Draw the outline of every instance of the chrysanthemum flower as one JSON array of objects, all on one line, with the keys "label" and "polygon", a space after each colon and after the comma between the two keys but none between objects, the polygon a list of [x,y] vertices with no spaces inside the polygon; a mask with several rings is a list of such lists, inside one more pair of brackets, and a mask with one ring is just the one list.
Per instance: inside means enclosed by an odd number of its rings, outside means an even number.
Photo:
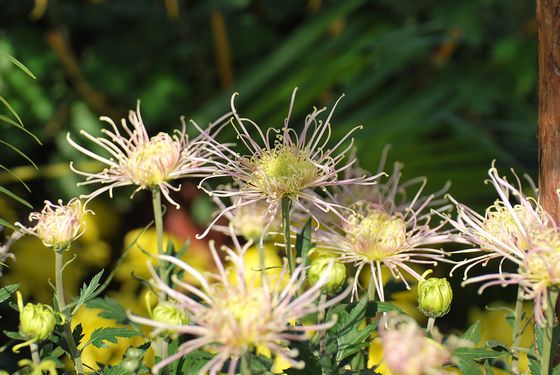
[{"label": "chrysanthemum flower", "polygon": [[47,200],[43,209],[41,212],[34,212],[29,215],[29,221],[37,221],[34,227],[26,227],[19,223],[15,224],[21,228],[23,233],[33,235],[39,238],[45,246],[63,250],[84,233],[85,227],[84,216],[86,212],[79,199],[73,199],[65,206],[60,199],[57,205]]},{"label": "chrysanthemum flower", "polygon": [[[534,301],[536,321],[542,324],[544,320],[543,312],[547,307],[548,288],[560,285],[560,231],[553,221],[538,202],[522,193],[520,182],[517,178],[518,189],[498,175],[497,169],[493,166],[489,169],[490,183],[495,187],[500,199],[493,205],[487,209],[484,217],[468,207],[452,200],[456,204],[458,212],[457,220],[448,220],[460,233],[463,239],[474,247],[468,249],[455,251],[454,254],[475,254],[475,256],[459,261],[452,271],[465,265],[463,284],[483,282],[479,292],[492,285],[501,285],[518,284],[523,287],[525,299]],[[468,277],[469,270],[478,265],[486,266],[491,259],[500,259],[498,272],[475,277]],[[503,272],[503,263],[511,263],[518,272]],[[514,205],[513,200],[519,202]]]},{"label": "chrysanthemum flower", "polygon": [[213,162],[213,148],[225,147],[213,142],[207,142],[214,136],[210,133],[224,120],[225,116],[210,125],[207,129],[203,130],[191,120],[191,122],[201,134],[191,140],[187,137],[185,120],[181,118],[182,130],[176,130],[172,136],[166,133],[160,133],[150,138],[140,115],[140,101],[135,112],[129,111],[129,126],[124,118],[120,121],[125,134],[121,134],[114,121],[107,117],[99,118],[110,124],[112,130],[104,129],[100,130],[106,137],[96,137],[82,130],[80,133],[98,146],[106,150],[109,156],[105,157],[83,147],[74,141],[68,133],[67,140],[72,146],[84,154],[106,165],[105,169],[97,174],[77,170],[70,164],[71,169],[76,173],[86,177],[86,181],[79,185],[100,184],[104,185],[91,193],[84,196],[88,201],[108,190],[111,197],[114,188],[135,184],[137,188],[132,195],[142,189],[159,188],[166,199],[172,204],[178,207],[177,203],[170,197],[170,190],[178,191],[179,187],[173,186],[169,181],[185,177],[206,177],[214,172],[215,168],[211,166]]},{"label": "chrysanthemum flower", "polygon": [[432,245],[451,241],[449,235],[441,230],[444,222],[440,223],[434,227],[430,227],[430,216],[425,214],[423,222],[418,222],[418,212],[410,210],[405,213],[396,212],[392,214],[387,212],[380,206],[365,202],[358,202],[352,206],[353,213],[348,216],[347,220],[323,226],[315,233],[318,248],[333,253],[340,261],[353,264],[356,268],[356,274],[353,289],[353,297],[358,298],[358,280],[360,272],[366,267],[370,268],[376,291],[381,301],[385,300],[383,288],[382,273],[382,266],[387,267],[394,278],[402,280],[408,289],[410,287],[402,271],[406,272],[418,280],[422,279],[421,275],[412,268],[411,263],[436,265],[438,261],[443,260],[444,254],[443,250],[431,247]]},{"label": "chrysanthemum flower", "polygon": [[[192,295],[185,294],[168,286],[153,271],[153,276],[156,286],[187,311],[189,318],[189,324],[176,325],[168,324],[136,316],[130,316],[133,321],[155,327],[154,335],[162,331],[174,331],[179,334],[188,334],[195,337],[179,346],[178,352],[163,360],[153,368],[153,372],[157,372],[174,361],[199,348],[205,348],[216,355],[199,372],[214,374],[225,370],[230,374],[234,373],[242,355],[257,348],[268,348],[273,354],[285,357],[293,367],[302,368],[305,364],[295,360],[299,352],[287,348],[288,340],[307,340],[303,332],[329,329],[335,322],[312,325],[290,325],[289,323],[326,308],[342,300],[348,293],[344,293],[325,303],[316,303],[326,279],[321,279],[298,297],[297,294],[305,280],[304,269],[298,266],[284,287],[280,287],[283,277],[279,278],[276,285],[247,282],[242,252],[237,253],[228,248],[224,249],[235,268],[236,278],[233,282],[221,261],[213,243],[210,242],[211,251],[219,273],[205,277],[187,264],[170,256],[159,256],[160,260],[172,263],[198,280],[201,286],[197,288],[173,278],[176,285]],[[230,361],[226,369],[222,369],[228,360]],[[256,279],[260,280],[260,275],[256,275]],[[282,272],[287,273],[285,266]]]},{"label": "chrysanthemum flower", "polygon": [[267,218],[274,218],[283,198],[288,198],[294,203],[294,207],[308,212],[308,208],[301,203],[305,201],[324,212],[332,211],[337,213],[340,207],[320,196],[315,190],[337,185],[354,184],[372,185],[379,176],[358,176],[350,178],[340,178],[341,173],[353,165],[355,159],[346,157],[353,144],[352,134],[362,126],[355,127],[333,146],[329,148],[331,132],[331,119],[338,100],[324,121],[317,119],[327,108],[315,109],[306,118],[303,128],[299,134],[289,124],[291,113],[294,105],[296,90],[294,90],[287,116],[281,129],[271,128],[264,131],[253,121],[238,114],[234,101],[235,93],[231,100],[232,111],[235,119],[232,123],[241,141],[248,150],[248,154],[242,156],[230,150],[220,153],[220,157],[226,161],[218,175],[231,177],[239,186],[238,191],[220,190],[208,191],[212,195],[232,198],[233,204],[221,212],[210,226],[224,213],[238,207],[251,204],[257,201],[267,201]]},{"label": "chrysanthemum flower", "polygon": [[442,368],[451,361],[451,353],[440,343],[433,339],[426,337],[423,331],[412,318],[404,315],[393,316],[388,317],[386,326],[381,328],[380,332],[382,339],[384,358],[384,362],[390,370],[392,374],[399,375],[416,375],[431,374],[436,375],[453,373]]}]

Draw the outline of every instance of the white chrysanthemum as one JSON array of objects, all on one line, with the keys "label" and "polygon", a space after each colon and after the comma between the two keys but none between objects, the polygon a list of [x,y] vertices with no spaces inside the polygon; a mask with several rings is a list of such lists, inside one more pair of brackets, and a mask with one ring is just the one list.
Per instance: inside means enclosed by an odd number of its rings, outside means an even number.
[{"label": "white chrysanthemum", "polygon": [[57,205],[47,200],[44,207],[41,212],[34,212],[29,215],[29,221],[37,221],[34,227],[25,227],[20,223],[16,223],[22,230],[23,233],[33,235],[39,238],[45,246],[63,250],[84,233],[85,229],[85,224],[83,217],[86,212],[79,199],[73,199],[65,206],[60,199]]},{"label": "white chrysanthemum", "polygon": [[440,223],[434,227],[430,227],[430,216],[425,214],[421,223],[417,220],[420,213],[409,209],[405,214],[398,212],[392,214],[387,212],[380,206],[365,202],[358,202],[351,207],[354,213],[349,215],[347,220],[341,221],[335,224],[331,223],[321,226],[315,234],[318,248],[334,254],[340,261],[353,264],[356,268],[356,273],[353,289],[353,297],[358,298],[358,277],[364,267],[370,268],[376,291],[381,301],[385,300],[383,288],[382,273],[382,266],[387,267],[394,278],[402,280],[408,289],[410,287],[402,271],[406,272],[419,281],[423,277],[411,267],[410,263],[436,265],[438,261],[442,261],[445,254],[442,249],[432,248],[433,245],[451,241],[450,235],[440,230],[446,222]]},{"label": "white chrysanthemum", "polygon": [[176,130],[172,136],[162,132],[150,138],[140,115],[140,101],[135,112],[129,111],[129,126],[124,118],[120,121],[125,134],[121,134],[114,121],[107,117],[99,118],[111,125],[112,130],[102,129],[101,132],[107,137],[95,137],[82,130],[80,133],[88,139],[108,152],[109,157],[99,155],[79,145],[67,135],[68,142],[80,152],[106,165],[103,171],[96,173],[90,173],[77,170],[70,164],[71,169],[76,173],[86,177],[86,181],[80,185],[102,184],[103,186],[91,193],[84,196],[88,201],[108,190],[112,197],[112,190],[117,187],[132,185],[138,186],[132,195],[141,189],[159,188],[168,201],[178,207],[177,203],[170,197],[170,190],[178,191],[179,187],[172,186],[169,181],[184,177],[205,177],[215,172],[216,168],[212,167],[214,148],[226,147],[213,142],[207,142],[214,136],[210,133],[225,117],[212,124],[205,130],[200,129],[196,123],[191,122],[201,134],[190,141],[186,133],[186,125],[182,117],[182,131]]},{"label": "white chrysanthemum", "polygon": [[338,206],[321,197],[315,190],[327,187],[348,184],[372,185],[379,176],[358,176],[350,178],[340,178],[340,174],[352,166],[355,160],[346,157],[353,144],[352,134],[362,126],[353,128],[333,146],[329,148],[331,132],[331,118],[337,102],[324,121],[317,119],[327,108],[315,109],[306,118],[302,131],[298,134],[295,129],[288,126],[295,99],[294,89],[287,117],[281,129],[270,128],[264,133],[257,124],[248,118],[240,117],[235,107],[233,95],[231,102],[232,110],[235,119],[232,123],[240,139],[249,152],[243,156],[230,150],[219,155],[228,162],[218,175],[231,177],[239,186],[238,191],[224,190],[215,190],[208,193],[221,197],[231,197],[233,204],[222,211],[211,225],[222,215],[229,210],[258,201],[267,201],[268,218],[274,218],[283,198],[289,198],[297,209],[309,210],[300,201],[305,201],[325,212],[332,211],[337,213]]},{"label": "white chrysanthemum", "polygon": [[[493,166],[489,170],[490,182],[495,188],[500,198],[495,204],[488,208],[484,217],[468,207],[453,200],[458,210],[457,220],[448,220],[460,233],[463,239],[474,247],[468,249],[455,251],[454,254],[476,254],[459,262],[452,270],[465,266],[463,284],[483,282],[479,292],[492,285],[520,284],[524,289],[523,299],[533,300],[535,305],[535,318],[541,325],[544,321],[544,311],[548,308],[547,296],[549,287],[556,287],[560,285],[560,234],[558,228],[550,217],[536,200],[521,193],[520,182],[517,178],[518,188],[514,187],[505,179],[499,176],[497,169]],[[500,260],[498,272],[475,277],[468,277],[469,270],[478,265],[486,266],[491,259]],[[503,272],[503,263],[510,263],[518,272]],[[512,204],[512,199],[518,202]]]},{"label": "white chrysanthemum", "polygon": [[[160,260],[172,263],[180,269],[196,278],[202,287],[197,288],[173,278],[178,288],[182,288],[189,294],[185,294],[169,287],[152,271],[156,287],[165,293],[188,313],[189,324],[174,325],[136,316],[130,316],[133,321],[155,327],[154,334],[163,331],[173,331],[179,334],[187,334],[195,337],[181,344],[176,353],[158,363],[152,370],[156,372],[178,359],[199,348],[205,348],[216,355],[199,372],[214,374],[223,371],[233,374],[242,355],[259,347],[268,348],[273,354],[283,356],[293,367],[302,368],[306,364],[296,361],[297,350],[287,348],[288,340],[307,340],[303,332],[329,329],[335,322],[312,325],[290,325],[291,322],[325,309],[345,298],[348,293],[344,293],[325,303],[316,303],[321,293],[321,287],[328,281],[323,277],[315,284],[298,296],[297,291],[301,289],[305,280],[304,267],[297,267],[286,285],[281,284],[285,277],[280,277],[275,285],[269,285],[266,278],[264,284],[258,284],[261,278],[258,274],[254,282],[247,282],[242,254],[245,248],[239,254],[225,247],[225,250],[235,270],[236,278],[231,282],[231,274],[226,271],[212,242],[210,242],[210,249],[219,273],[206,278],[187,264],[171,256],[159,256]],[[229,367],[222,368],[229,360]],[[284,267],[283,276],[288,271]]]}]

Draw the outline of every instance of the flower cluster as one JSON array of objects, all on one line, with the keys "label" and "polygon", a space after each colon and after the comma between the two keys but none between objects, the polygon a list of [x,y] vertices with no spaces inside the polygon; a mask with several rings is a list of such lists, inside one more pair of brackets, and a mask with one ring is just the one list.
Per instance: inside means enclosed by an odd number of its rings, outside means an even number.
[{"label": "flower cluster", "polygon": [[[332,306],[346,297],[347,293],[343,293],[324,303],[316,303],[322,288],[328,281],[326,276],[321,277],[314,285],[298,296],[297,292],[305,281],[304,267],[298,267],[285,285],[265,283],[260,285],[254,280],[247,280],[246,269],[242,257],[247,247],[239,248],[235,251],[225,247],[224,250],[233,266],[234,280],[231,281],[212,241],[209,246],[219,273],[205,276],[195,270],[187,264],[173,257],[161,256],[161,260],[172,263],[198,280],[201,285],[198,289],[175,278],[175,284],[192,295],[185,294],[177,289],[172,289],[152,271],[152,275],[156,287],[162,291],[187,313],[190,321],[181,323],[175,320],[149,319],[132,315],[131,320],[154,327],[154,334],[161,332],[173,332],[191,335],[195,337],[181,345],[176,353],[158,363],[152,370],[156,372],[178,359],[199,348],[204,348],[218,354],[199,371],[217,374],[229,359],[228,373],[233,374],[241,356],[257,347],[266,348],[276,355],[283,357],[295,368],[303,368],[304,364],[295,359],[299,353],[295,350],[290,350],[285,346],[289,340],[307,340],[303,332],[325,330],[333,325],[334,321],[318,324],[294,325],[290,323]],[[288,270],[284,267],[282,273]]]}]

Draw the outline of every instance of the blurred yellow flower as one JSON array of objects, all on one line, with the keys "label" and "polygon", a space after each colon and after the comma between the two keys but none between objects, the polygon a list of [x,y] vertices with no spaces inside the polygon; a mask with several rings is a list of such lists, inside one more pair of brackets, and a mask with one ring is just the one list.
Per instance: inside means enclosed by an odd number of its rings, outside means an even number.
[{"label": "blurred yellow flower", "polygon": [[[245,279],[246,283],[255,287],[261,286],[261,277],[259,251],[258,246],[253,246],[248,248],[243,257],[245,272]],[[266,273],[270,281],[270,286],[276,286],[282,274],[282,259],[278,254],[277,249],[278,248],[271,244],[266,244],[264,245]],[[229,261],[226,267],[230,271],[229,276],[230,282],[236,283],[236,276],[234,267]],[[279,288],[285,286],[289,278],[285,273],[284,278],[279,284]]]},{"label": "blurred yellow flower", "polygon": [[[156,261],[155,257],[150,260],[150,255],[157,255],[157,238],[155,229],[151,228],[147,229],[141,228],[130,230],[125,236],[124,241],[124,250],[128,252],[123,261],[116,270],[115,278],[123,283],[123,289],[134,289],[139,285],[137,280],[132,277],[131,274],[148,280],[151,276],[148,269],[147,262],[149,259],[153,265]],[[201,251],[193,251],[189,248],[181,259],[185,261],[199,272],[208,271],[213,264],[209,252]],[[176,250],[180,249],[184,242],[169,234],[164,233],[163,240],[165,250],[170,240]],[[196,279],[187,276],[184,281],[198,286]]]}]

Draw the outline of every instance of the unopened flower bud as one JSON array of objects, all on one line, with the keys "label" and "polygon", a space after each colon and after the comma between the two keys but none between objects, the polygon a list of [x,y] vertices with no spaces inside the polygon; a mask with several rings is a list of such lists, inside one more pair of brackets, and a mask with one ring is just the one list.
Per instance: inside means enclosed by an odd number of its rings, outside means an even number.
[{"label": "unopened flower bud", "polygon": [[120,364],[120,365],[123,369],[131,373],[136,373],[136,372],[140,365],[140,363],[137,359],[129,358],[124,358]]},{"label": "unopened flower bud", "polygon": [[151,315],[153,320],[175,326],[188,324],[189,320],[183,309],[175,304],[170,302],[161,302],[154,308]]},{"label": "unopened flower bud", "polygon": [[330,295],[338,293],[344,285],[346,281],[346,268],[344,264],[331,257],[323,256],[312,261],[308,273],[309,281],[313,284],[317,283],[322,277],[327,279],[322,288],[323,292]]},{"label": "unopened flower bud", "polygon": [[144,351],[138,348],[131,347],[125,351],[125,357],[133,359],[138,359],[143,357],[144,353]]},{"label": "unopened flower bud", "polygon": [[433,270],[428,270],[422,275],[422,279],[418,285],[418,298],[419,308],[423,314],[430,318],[438,318],[448,313],[449,311],[453,296],[452,288],[446,278],[433,278],[427,279],[423,278]]},{"label": "unopened flower bud", "polygon": [[50,306],[42,304],[35,304],[27,303],[20,311],[20,318],[19,333],[23,336],[28,339],[44,340],[51,334],[56,324],[56,316],[54,311]]}]

